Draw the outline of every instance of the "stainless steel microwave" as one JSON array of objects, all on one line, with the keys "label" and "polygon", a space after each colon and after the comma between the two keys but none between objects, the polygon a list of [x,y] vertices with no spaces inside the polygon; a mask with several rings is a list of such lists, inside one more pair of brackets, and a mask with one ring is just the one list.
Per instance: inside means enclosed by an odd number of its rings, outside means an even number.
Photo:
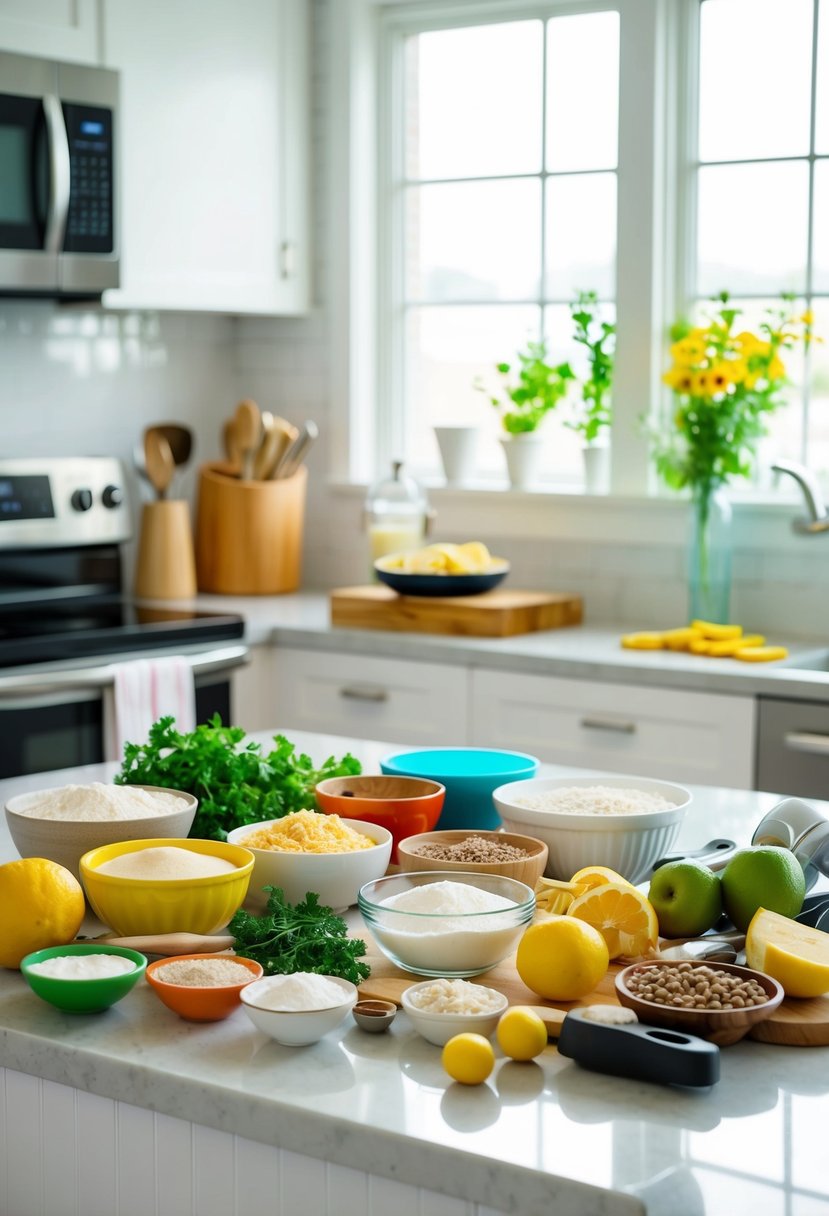
[{"label": "stainless steel microwave", "polygon": [[0,52],[0,294],[8,296],[63,296],[75,298],[99,297],[104,289],[119,286],[119,264],[116,185],[118,74],[112,71]]}]

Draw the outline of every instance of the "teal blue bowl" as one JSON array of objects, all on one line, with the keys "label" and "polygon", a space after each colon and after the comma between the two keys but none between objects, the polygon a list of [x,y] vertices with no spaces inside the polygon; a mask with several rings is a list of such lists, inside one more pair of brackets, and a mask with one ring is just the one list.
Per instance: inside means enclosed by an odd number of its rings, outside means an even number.
[{"label": "teal blue bowl", "polygon": [[[20,965],[21,972],[35,994],[62,1011],[74,1013],[93,1013],[107,1009],[128,994],[146,971],[147,959],[143,954],[131,949],[102,944],[86,943],[50,947],[31,953],[23,958]],[[118,975],[85,979],[75,978],[60,978],[31,971],[31,966],[57,956],[74,956],[91,954],[115,955],[128,959],[135,964],[133,970]]]},{"label": "teal blue bowl", "polygon": [[456,829],[490,830],[500,827],[501,820],[492,798],[493,791],[504,781],[517,781],[534,777],[538,769],[539,759],[524,753],[494,749],[457,747],[412,750],[392,754],[381,759],[381,771],[386,774],[426,778],[440,782],[446,789],[444,805],[435,830]]}]

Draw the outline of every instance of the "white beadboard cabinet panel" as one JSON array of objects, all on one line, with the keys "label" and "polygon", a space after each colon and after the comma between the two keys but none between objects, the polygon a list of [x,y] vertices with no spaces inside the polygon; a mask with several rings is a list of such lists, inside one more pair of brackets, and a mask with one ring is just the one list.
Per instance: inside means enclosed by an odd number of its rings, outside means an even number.
[{"label": "white beadboard cabinet panel", "polygon": [[733,696],[519,674],[473,670],[470,704],[471,741],[474,745],[513,748],[531,753],[546,762],[704,784],[752,789],[756,722],[755,698],[745,696]]},{"label": "white beadboard cabinet panel", "polygon": [[292,728],[384,740],[413,745],[458,745],[466,743],[468,676],[462,667],[279,647],[274,650],[273,683],[273,720]]},{"label": "white beadboard cabinet panel", "polygon": [[[114,1216],[245,1216],[254,1211],[265,1216],[457,1216],[504,1216],[487,1207],[251,1141],[137,1107],[98,1097],[8,1069],[0,1069],[0,1216],[94,1216],[99,1211]],[[55,1178],[65,1170],[62,1189],[44,1189],[44,1179]],[[68,1158],[77,1149],[75,1162]]]},{"label": "white beadboard cabinet panel", "polygon": [[0,7],[0,50],[39,57],[95,65],[99,59],[98,18],[97,0],[2,0]]},{"label": "white beadboard cabinet panel", "polygon": [[310,15],[308,0],[149,0],[103,0],[103,61],[121,74],[120,128],[122,153],[120,191],[122,218],[121,287],[105,295],[106,306],[231,313],[302,314],[308,310],[310,271],[310,88],[309,65]]}]

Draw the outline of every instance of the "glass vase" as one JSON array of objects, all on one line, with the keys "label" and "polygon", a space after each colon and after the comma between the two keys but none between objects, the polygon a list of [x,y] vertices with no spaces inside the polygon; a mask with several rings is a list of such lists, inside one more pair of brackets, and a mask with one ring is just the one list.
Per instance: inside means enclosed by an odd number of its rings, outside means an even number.
[{"label": "glass vase", "polygon": [[732,523],[731,505],[724,487],[696,487],[692,500],[688,574],[689,592],[689,620],[699,619],[719,623],[728,623],[729,617],[731,582]]}]

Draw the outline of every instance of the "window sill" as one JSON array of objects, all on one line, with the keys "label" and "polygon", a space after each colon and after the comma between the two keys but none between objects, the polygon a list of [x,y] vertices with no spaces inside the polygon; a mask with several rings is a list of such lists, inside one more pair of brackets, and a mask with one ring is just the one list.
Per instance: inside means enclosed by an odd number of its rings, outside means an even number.
[{"label": "window sill", "polygon": [[[436,515],[435,533],[442,537],[453,534],[461,538],[518,536],[549,541],[596,542],[653,546],[684,545],[688,539],[689,501],[676,495],[624,496],[607,494],[587,495],[578,487],[524,491],[484,484],[461,488],[423,482]],[[818,557],[821,537],[796,536],[790,527],[795,517],[804,515],[803,502],[795,496],[784,498],[781,494],[734,492],[734,547],[790,552],[804,545],[814,545]],[[326,487],[331,498],[363,503],[368,487],[365,483],[331,479]]]}]

